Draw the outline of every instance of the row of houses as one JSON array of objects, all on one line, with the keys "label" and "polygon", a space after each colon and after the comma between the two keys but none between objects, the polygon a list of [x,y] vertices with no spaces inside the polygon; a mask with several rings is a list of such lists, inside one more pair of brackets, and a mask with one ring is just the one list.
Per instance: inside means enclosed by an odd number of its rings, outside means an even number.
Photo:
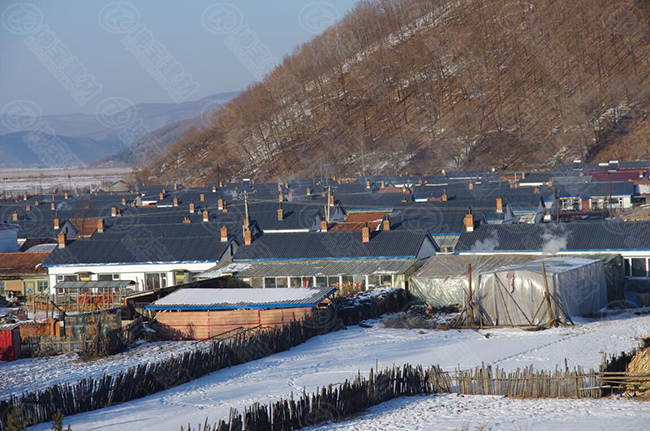
[{"label": "row of houses", "polygon": [[287,288],[292,287],[333,287],[343,290],[365,290],[387,285],[407,287],[412,276],[434,256],[569,255],[604,254],[621,257],[621,276],[634,281],[650,278],[649,223],[617,220],[616,216],[644,202],[649,166],[620,164],[616,167],[575,166],[549,173],[447,172],[438,176],[380,176],[344,180],[326,179],[295,179],[275,184],[260,184],[249,182],[213,184],[200,188],[185,188],[179,185],[141,186],[125,192],[98,191],[87,195],[24,195],[0,203],[1,226],[0,233],[0,290],[20,296],[69,293],[75,283],[92,292],[94,283],[118,282],[115,288],[135,292],[152,291],[202,280],[214,280],[215,287]]}]

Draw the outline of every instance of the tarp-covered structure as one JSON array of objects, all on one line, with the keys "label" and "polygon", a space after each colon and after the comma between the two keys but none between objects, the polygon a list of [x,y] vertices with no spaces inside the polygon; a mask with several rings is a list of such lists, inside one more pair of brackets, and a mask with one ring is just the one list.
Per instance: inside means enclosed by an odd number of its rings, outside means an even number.
[{"label": "tarp-covered structure", "polygon": [[465,305],[469,286],[468,279],[468,265],[471,265],[473,286],[477,286],[478,276],[481,272],[491,271],[499,268],[529,261],[536,257],[524,256],[502,255],[442,255],[438,254],[429,258],[425,265],[416,272],[411,278],[410,290],[412,294],[429,305],[436,307],[455,305]]},{"label": "tarp-covered structure", "polygon": [[[581,316],[596,312],[607,305],[607,290],[602,260],[570,257],[561,257],[533,261],[481,273],[478,277],[478,284],[472,296],[474,316],[485,324],[499,326],[542,326],[557,322],[569,324],[571,316]],[[542,262],[545,268],[546,281],[543,274]]]}]

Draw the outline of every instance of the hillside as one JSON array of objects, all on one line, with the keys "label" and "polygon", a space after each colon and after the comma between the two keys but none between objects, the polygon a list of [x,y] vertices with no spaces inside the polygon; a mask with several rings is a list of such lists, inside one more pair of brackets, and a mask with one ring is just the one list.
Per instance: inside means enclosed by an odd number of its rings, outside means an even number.
[{"label": "hillside", "polygon": [[[153,143],[161,150],[180,137],[191,127],[201,127],[202,123],[208,123],[210,114],[237,94],[236,92],[211,95],[196,101],[184,102],[180,104],[170,103],[146,103],[129,106],[125,104],[126,108],[112,114],[111,118],[99,118],[95,115],[81,114],[47,115],[37,118],[40,125],[46,124],[48,129],[54,131],[59,139],[69,144],[75,155],[86,164],[100,158],[101,162],[94,165],[113,164],[131,165],[140,162]],[[0,118],[0,155],[5,156],[0,161],[0,167],[33,167],[46,166],[28,146],[21,144],[29,129],[19,127],[23,125],[33,126],[34,121],[16,116],[3,115]],[[131,123],[118,127],[110,127],[112,118],[122,119],[126,118],[131,119]],[[126,137],[133,142],[125,141]],[[123,137],[120,132],[126,132]]]},{"label": "hillside", "polygon": [[[87,137],[64,136],[22,131],[0,136],[0,168],[22,168],[48,168],[77,166],[79,162],[87,163],[111,151],[117,150],[117,146],[110,142],[93,140]],[[47,152],[39,153],[38,148],[44,147],[55,148],[55,153],[62,158],[54,158]]]},{"label": "hillside", "polygon": [[360,3],[340,22],[294,52],[264,80],[236,97],[214,119],[212,126],[201,132],[191,131],[170,147],[170,151],[140,172],[141,180],[180,181],[190,184],[215,180],[217,163],[222,175],[274,180],[292,175],[327,174],[341,176],[392,172],[431,173],[443,168],[460,169],[490,168],[513,169],[545,168],[577,158],[589,161],[605,158],[647,158],[650,57],[650,1],[573,0],[569,1],[541,0],[504,2],[497,0],[451,1],[399,0],[367,0]]}]

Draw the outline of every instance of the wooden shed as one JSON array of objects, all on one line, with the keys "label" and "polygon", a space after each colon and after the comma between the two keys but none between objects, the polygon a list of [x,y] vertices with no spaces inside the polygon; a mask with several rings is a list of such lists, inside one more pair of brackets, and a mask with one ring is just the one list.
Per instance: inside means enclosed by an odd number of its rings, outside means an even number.
[{"label": "wooden shed", "polygon": [[21,350],[20,325],[16,324],[0,324],[0,361],[10,361],[20,359],[21,355]]},{"label": "wooden shed", "polygon": [[181,289],[147,306],[146,310],[154,312],[161,337],[172,339],[193,339],[200,340],[224,337],[238,330],[254,328],[264,328],[280,326],[294,320],[298,321],[310,316],[314,309],[324,302],[336,292],[336,288],[322,287],[318,288],[288,288],[266,289],[244,288],[223,289],[213,288]]}]

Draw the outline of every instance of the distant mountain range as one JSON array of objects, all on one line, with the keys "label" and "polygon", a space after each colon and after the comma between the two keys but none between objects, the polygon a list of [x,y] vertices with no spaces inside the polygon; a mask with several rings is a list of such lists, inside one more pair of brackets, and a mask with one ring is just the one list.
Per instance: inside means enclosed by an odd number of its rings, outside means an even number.
[{"label": "distant mountain range", "polygon": [[199,100],[180,103],[142,103],[112,114],[112,118],[131,118],[130,126],[112,127],[105,121],[100,121],[95,115],[83,114],[47,115],[40,119],[41,124],[47,123],[47,130],[53,130],[56,134],[36,133],[26,128],[22,130],[18,127],[9,128],[8,125],[19,125],[25,123],[19,118],[4,115],[0,116],[0,168],[32,168],[53,166],[51,157],[46,153],[38,150],[39,144],[46,145],[56,139],[56,150],[67,152],[66,157],[56,161],[60,168],[61,160],[65,160],[66,167],[76,166],[80,163],[96,165],[135,165],[145,159],[152,144],[159,150],[156,154],[191,128],[201,129],[208,126],[211,118],[219,107],[238,94],[236,91],[208,96]]}]

